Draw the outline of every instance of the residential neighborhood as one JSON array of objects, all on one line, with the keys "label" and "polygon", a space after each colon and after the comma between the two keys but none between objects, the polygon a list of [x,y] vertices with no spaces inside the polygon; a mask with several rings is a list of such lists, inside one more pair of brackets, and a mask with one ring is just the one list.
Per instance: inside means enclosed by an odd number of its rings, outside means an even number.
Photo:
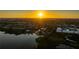
[{"label": "residential neighborhood", "polygon": [[64,26],[60,25],[62,26],[58,26],[56,30],[56,32],[66,33],[79,34],[79,27],[74,25],[68,25]]}]

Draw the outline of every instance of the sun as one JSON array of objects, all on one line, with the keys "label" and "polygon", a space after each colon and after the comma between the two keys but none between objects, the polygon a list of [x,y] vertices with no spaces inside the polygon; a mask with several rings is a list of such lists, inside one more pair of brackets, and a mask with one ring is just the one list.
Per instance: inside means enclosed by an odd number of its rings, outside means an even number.
[{"label": "sun", "polygon": [[39,12],[38,15],[38,17],[42,18],[44,15],[42,12]]}]

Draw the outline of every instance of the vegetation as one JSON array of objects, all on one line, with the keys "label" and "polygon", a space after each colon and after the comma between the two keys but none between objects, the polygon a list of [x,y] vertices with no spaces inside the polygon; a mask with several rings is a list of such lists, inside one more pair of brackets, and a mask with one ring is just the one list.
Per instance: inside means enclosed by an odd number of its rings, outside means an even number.
[{"label": "vegetation", "polygon": [[[28,31],[28,29],[32,31],[28,32],[29,33],[33,33],[39,29],[42,28],[46,28],[45,32],[46,33],[42,35],[45,37],[40,37],[36,39],[37,45],[38,43],[37,48],[56,48],[56,46],[65,42],[66,42],[64,38],[66,36],[71,34],[57,33],[56,34],[56,29],[58,25],[65,25],[63,24],[69,25],[73,24],[74,25],[79,25],[79,20],[78,22],[73,20],[68,21],[70,20],[68,19],[64,19],[66,20],[47,20],[41,23],[42,24],[38,23],[37,23],[33,21],[9,21],[11,22],[8,21],[0,22],[0,31],[5,31],[7,33],[11,33],[9,34],[13,33],[17,35],[20,34],[24,33],[25,35],[26,31],[27,29]],[[78,42],[76,45],[77,49],[79,46]],[[76,38],[75,36],[74,39],[79,39],[78,37]],[[8,28],[5,28],[6,27]],[[21,29],[22,28],[24,29]]]}]

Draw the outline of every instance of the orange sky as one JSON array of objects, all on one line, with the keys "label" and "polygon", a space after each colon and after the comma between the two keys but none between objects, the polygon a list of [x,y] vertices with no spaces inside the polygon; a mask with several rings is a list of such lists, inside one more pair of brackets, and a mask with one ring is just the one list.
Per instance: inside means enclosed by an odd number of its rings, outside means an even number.
[{"label": "orange sky", "polygon": [[48,10],[46,11],[42,10],[44,11],[40,10],[42,11],[38,10],[33,10],[35,11],[31,10],[0,10],[0,18],[40,18],[38,15],[40,12],[43,13],[42,19],[43,18],[79,18],[79,11],[77,10]]}]

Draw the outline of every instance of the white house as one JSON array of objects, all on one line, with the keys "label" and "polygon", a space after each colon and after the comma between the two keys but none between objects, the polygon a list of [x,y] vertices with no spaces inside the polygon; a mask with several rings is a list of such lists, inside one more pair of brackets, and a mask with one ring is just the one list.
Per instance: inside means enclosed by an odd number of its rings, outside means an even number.
[{"label": "white house", "polygon": [[74,28],[70,27],[66,28],[68,27],[61,28],[63,27],[57,27],[56,32],[60,32],[67,33],[79,34],[79,28],[75,28],[73,27]]}]

